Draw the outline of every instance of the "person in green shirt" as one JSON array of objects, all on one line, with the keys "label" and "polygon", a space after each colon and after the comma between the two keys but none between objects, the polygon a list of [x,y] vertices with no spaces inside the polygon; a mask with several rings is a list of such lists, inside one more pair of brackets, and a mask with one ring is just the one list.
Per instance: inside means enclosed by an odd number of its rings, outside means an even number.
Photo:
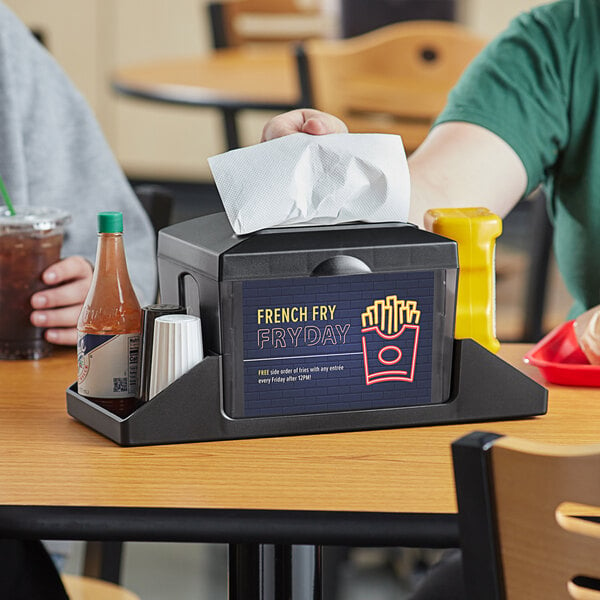
[{"label": "person in green shirt", "polygon": [[[484,206],[503,218],[525,196],[539,185],[543,185],[548,199],[549,214],[554,226],[554,248],[558,266],[574,302],[570,315],[574,317],[587,309],[600,304],[600,94],[600,0],[559,0],[522,13],[474,59],[449,95],[447,105],[436,121],[425,141],[408,159],[411,181],[410,221],[423,227],[423,215],[429,208]],[[310,109],[300,109],[274,117],[264,127],[262,141],[297,132],[319,135],[347,131],[345,124],[334,116]],[[465,597],[459,551],[452,551],[428,575],[411,600],[457,600]]]},{"label": "person in green shirt", "polygon": [[[501,217],[505,217],[521,198],[542,184],[548,199],[549,213],[554,226],[554,248],[559,268],[574,302],[572,317],[600,303],[600,272],[595,259],[600,253],[600,150],[600,3],[596,0],[560,0],[520,15],[474,59],[450,94],[446,106],[423,143],[408,159],[412,186],[410,220],[422,227],[424,212],[430,208],[461,206],[485,206]],[[313,134],[322,134],[347,131],[345,124],[332,115],[308,109],[301,109],[276,116],[263,129],[263,141],[300,131]]]}]

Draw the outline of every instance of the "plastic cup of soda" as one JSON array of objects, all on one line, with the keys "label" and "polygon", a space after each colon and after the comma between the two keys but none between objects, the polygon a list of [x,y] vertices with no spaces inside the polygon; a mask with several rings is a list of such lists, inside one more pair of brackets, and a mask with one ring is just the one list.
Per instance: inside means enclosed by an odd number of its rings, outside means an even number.
[{"label": "plastic cup of soda", "polygon": [[47,267],[60,260],[63,238],[64,227],[70,220],[69,214],[63,210],[51,208],[35,208],[26,207],[16,210],[14,216],[8,209],[0,210],[0,359],[37,359],[50,355],[53,346],[44,339],[44,329],[31,324],[30,317],[32,311],[31,296],[35,293],[48,287],[42,280],[42,274]]}]

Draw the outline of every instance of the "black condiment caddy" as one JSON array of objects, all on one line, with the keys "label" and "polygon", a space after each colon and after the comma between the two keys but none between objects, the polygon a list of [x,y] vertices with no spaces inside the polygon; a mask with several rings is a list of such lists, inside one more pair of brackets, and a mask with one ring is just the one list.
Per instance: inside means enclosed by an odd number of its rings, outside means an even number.
[{"label": "black condiment caddy", "polygon": [[206,359],[123,419],[77,394],[75,383],[67,391],[67,413],[121,446],[130,446],[364,430],[521,418],[544,414],[547,409],[547,390],[474,341],[453,339],[458,264],[455,242],[405,224],[396,223],[268,230],[244,237],[235,237],[224,214],[220,213],[169,226],[159,233],[158,255],[161,301],[186,306],[189,313],[201,316]]}]

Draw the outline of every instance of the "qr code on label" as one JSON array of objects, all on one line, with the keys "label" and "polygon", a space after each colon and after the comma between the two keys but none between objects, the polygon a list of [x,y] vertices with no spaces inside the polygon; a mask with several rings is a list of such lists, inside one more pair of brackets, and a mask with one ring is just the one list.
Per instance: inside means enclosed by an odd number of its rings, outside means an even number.
[{"label": "qr code on label", "polygon": [[128,384],[127,379],[128,378],[125,377],[121,378],[113,378],[113,393],[122,392],[127,392],[128,390]]}]

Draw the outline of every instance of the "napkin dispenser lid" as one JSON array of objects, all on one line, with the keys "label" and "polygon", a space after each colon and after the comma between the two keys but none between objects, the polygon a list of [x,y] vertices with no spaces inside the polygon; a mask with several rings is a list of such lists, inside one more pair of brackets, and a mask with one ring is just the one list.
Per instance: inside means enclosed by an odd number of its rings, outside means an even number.
[{"label": "napkin dispenser lid", "polygon": [[[458,259],[456,242],[420,229],[410,223],[357,223],[341,225],[280,228],[266,229],[246,236],[236,236],[224,211],[173,225],[160,231],[158,239],[158,260],[165,259],[189,266],[205,276],[217,280],[235,280],[271,277],[302,277],[315,275],[315,269],[333,257],[347,254],[364,261],[370,272],[384,272],[409,269],[414,270],[437,268],[458,269]],[[338,269],[347,270],[352,268],[350,264],[338,260]]]},{"label": "napkin dispenser lid", "polygon": [[[205,351],[223,356],[223,411],[232,418],[356,410],[439,403],[449,398],[458,266],[456,242],[405,223],[354,224],[267,229],[245,236],[235,236],[224,212],[169,226],[159,232],[158,255],[161,301],[185,305],[190,313],[201,317]],[[377,312],[398,311],[400,328],[383,327]],[[323,371],[329,371],[328,382],[319,380]],[[386,331],[377,339],[375,325]]]}]

